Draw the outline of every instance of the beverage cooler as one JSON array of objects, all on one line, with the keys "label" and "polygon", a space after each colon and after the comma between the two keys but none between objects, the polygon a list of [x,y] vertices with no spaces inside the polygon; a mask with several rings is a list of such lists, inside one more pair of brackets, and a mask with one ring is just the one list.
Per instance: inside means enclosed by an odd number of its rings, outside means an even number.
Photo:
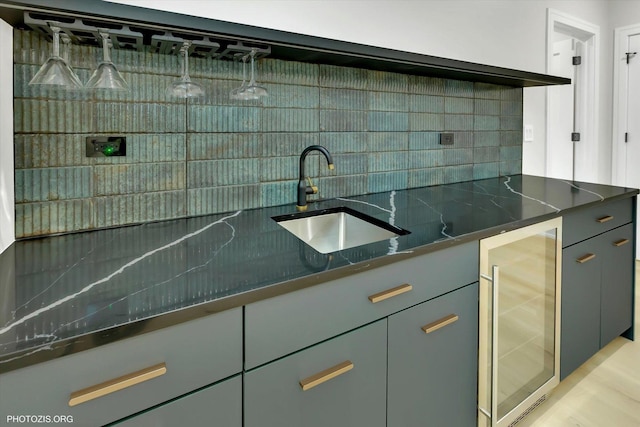
[{"label": "beverage cooler", "polygon": [[478,406],[478,427],[510,426],[516,423],[539,405],[559,382],[561,281],[562,217],[550,220],[484,239],[480,243],[480,312]]}]

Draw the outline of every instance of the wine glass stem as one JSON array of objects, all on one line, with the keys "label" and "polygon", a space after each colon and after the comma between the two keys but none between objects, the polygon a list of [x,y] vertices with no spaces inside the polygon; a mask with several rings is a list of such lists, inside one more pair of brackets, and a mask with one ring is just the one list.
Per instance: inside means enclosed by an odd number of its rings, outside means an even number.
[{"label": "wine glass stem", "polygon": [[255,84],[255,67],[254,63],[255,63],[254,59],[255,53],[253,50],[250,55],[251,59],[251,77],[249,85],[252,86],[256,85]]},{"label": "wine glass stem", "polygon": [[109,48],[109,37],[107,33],[101,33],[101,34],[103,41],[103,61],[106,62],[111,62],[111,60]]},{"label": "wine glass stem", "polygon": [[56,57],[60,57],[60,36],[59,31],[61,30],[57,27],[52,27],[53,37],[53,56]]},{"label": "wine glass stem", "polygon": [[184,57],[183,66],[183,80],[188,81],[190,80],[189,72],[188,57],[188,50],[184,48],[184,54],[183,52]]}]

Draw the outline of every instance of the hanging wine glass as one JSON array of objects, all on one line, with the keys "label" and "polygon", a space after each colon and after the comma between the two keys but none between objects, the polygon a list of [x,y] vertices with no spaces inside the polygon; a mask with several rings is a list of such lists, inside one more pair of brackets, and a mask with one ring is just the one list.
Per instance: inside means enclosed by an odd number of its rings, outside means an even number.
[{"label": "hanging wine glass", "polygon": [[254,97],[249,99],[257,99],[268,95],[267,89],[263,86],[259,86],[256,82],[255,65],[255,56],[258,51],[255,47],[251,48],[251,52],[248,54],[251,58],[251,80],[245,91],[253,95]]},{"label": "hanging wine glass", "polygon": [[[241,56],[242,65],[243,73],[242,82],[240,86],[231,90],[230,93],[230,99],[237,100],[242,100],[255,99],[259,98],[245,91],[247,87],[247,82],[246,63],[248,56],[244,54],[240,53],[236,56]],[[248,95],[251,97],[246,97]]]},{"label": "hanging wine glass", "polygon": [[60,28],[54,25],[50,25],[53,35],[53,50],[52,54],[42,66],[29,83],[31,85],[48,85],[61,86],[68,89],[78,89],[82,88],[82,84],[80,80],[67,63],[60,55]]},{"label": "hanging wine glass", "polygon": [[111,60],[110,51],[111,42],[107,31],[100,31],[100,35],[102,39],[103,53],[103,60],[99,64],[87,83],[87,88],[125,91],[129,89],[127,82],[124,79]]},{"label": "hanging wine glass", "polygon": [[73,74],[73,78],[76,79],[76,83],[77,87],[73,87],[68,89],[78,89],[83,87],[82,83],[75,72],[70,65],[71,47],[71,39],[66,33],[60,34],[60,39],[62,43],[63,47],[61,50],[61,55],[64,60]]},{"label": "hanging wine glass", "polygon": [[167,95],[179,98],[194,98],[204,96],[205,92],[204,88],[198,83],[191,81],[189,74],[189,68],[188,64],[189,50],[192,42],[188,41],[184,41],[180,51],[183,58],[182,65],[182,73],[181,78],[173,83],[167,88]]}]

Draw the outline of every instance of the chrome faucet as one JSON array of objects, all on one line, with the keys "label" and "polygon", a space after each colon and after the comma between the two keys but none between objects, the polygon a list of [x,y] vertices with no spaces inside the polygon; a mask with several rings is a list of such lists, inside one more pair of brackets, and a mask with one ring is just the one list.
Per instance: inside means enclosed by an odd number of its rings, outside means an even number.
[{"label": "chrome faucet", "polygon": [[308,187],[305,178],[305,160],[307,155],[312,151],[318,151],[323,154],[327,161],[329,170],[335,169],[330,152],[324,147],[319,145],[313,145],[304,149],[300,156],[299,165],[299,180],[297,190],[297,203],[296,207],[298,211],[303,211],[307,210],[306,194],[318,194],[318,188],[312,184],[310,178],[307,178],[309,182]]}]

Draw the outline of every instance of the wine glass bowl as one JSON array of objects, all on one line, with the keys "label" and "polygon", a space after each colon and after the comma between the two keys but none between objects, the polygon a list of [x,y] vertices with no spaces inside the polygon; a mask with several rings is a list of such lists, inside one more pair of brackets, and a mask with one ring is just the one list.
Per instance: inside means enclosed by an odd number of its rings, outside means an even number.
[{"label": "wine glass bowl", "polygon": [[122,91],[126,91],[130,88],[127,83],[114,64],[111,59],[110,52],[111,43],[108,32],[104,31],[100,31],[100,35],[102,39],[103,53],[103,60],[100,62],[87,83],[86,87],[93,89],[102,89]]},{"label": "wine glass bowl", "polygon": [[192,42],[188,41],[184,41],[182,46],[180,49],[180,53],[183,59],[182,62],[182,74],[179,80],[172,83],[167,89],[167,95],[179,98],[197,98],[205,95],[205,91],[202,85],[195,82],[191,81],[189,74],[189,68],[188,64],[189,50]]},{"label": "wine glass bowl", "polygon": [[52,54],[45,62],[30,81],[28,85],[43,85],[60,86],[69,89],[81,89],[83,86],[79,78],[60,54],[60,28],[52,24],[50,27],[53,34],[53,50]]},{"label": "wine glass bowl", "polygon": [[[256,100],[268,95],[268,92],[266,88],[257,84],[255,77],[255,58],[258,48],[252,48],[248,54],[243,55],[241,59],[243,63],[243,80],[241,86],[232,90],[230,93],[230,98],[237,100]],[[251,61],[251,76],[248,85],[246,82],[246,61],[249,57]]]}]

